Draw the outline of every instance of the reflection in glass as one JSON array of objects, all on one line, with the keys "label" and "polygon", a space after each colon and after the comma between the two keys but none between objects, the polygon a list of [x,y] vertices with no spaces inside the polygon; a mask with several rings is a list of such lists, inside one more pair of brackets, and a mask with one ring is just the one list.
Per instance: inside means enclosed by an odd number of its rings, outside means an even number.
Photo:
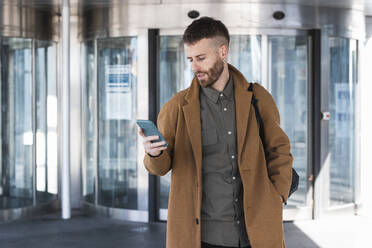
[{"label": "reflection in glass", "polygon": [[54,43],[36,41],[35,61],[36,99],[36,160],[36,194],[37,202],[46,202],[52,199],[55,199],[58,190],[57,183],[57,109],[56,68],[56,47]]},{"label": "reflection in glass", "polygon": [[98,132],[98,204],[111,207],[131,209],[137,209],[137,128],[135,123],[137,107],[136,108],[137,72],[137,39],[130,37],[112,39],[98,40]]},{"label": "reflection in glass", "polygon": [[357,80],[357,41],[344,38],[330,37],[329,40],[330,64],[330,92],[329,105],[331,116],[329,124],[329,135],[330,167],[330,205],[333,206],[353,202],[354,194],[354,179],[355,157],[355,87]]},{"label": "reflection in glass", "polygon": [[[175,93],[190,86],[193,76],[191,65],[188,61],[185,54],[184,49],[183,41],[181,36],[160,36],[160,58],[159,65],[160,63],[159,97],[159,110],[163,105],[163,104],[170,100]],[[170,172],[164,176],[160,177],[160,209],[168,209],[168,201],[170,181]]]},{"label": "reflection in glass", "polygon": [[187,59],[185,54],[184,49],[183,41],[181,36],[161,36],[160,41],[160,67],[159,94],[159,110],[163,104],[170,100],[173,95],[179,91],[186,88],[190,86],[193,76],[190,63]]},{"label": "reflection in glass", "polygon": [[248,82],[261,82],[261,37],[254,35],[233,35],[230,39],[229,54],[228,59],[229,63],[238,68],[245,77]]},{"label": "reflection in glass", "polygon": [[82,77],[81,75],[83,94],[83,124],[82,129],[84,133],[83,135],[84,139],[82,144],[83,148],[82,171],[82,194],[86,202],[95,203],[95,169],[97,165],[96,140],[95,129],[96,118],[95,117],[96,110],[95,99],[96,99],[94,83],[94,41],[88,41],[82,44]]},{"label": "reflection in glass", "polygon": [[291,151],[294,158],[293,166],[300,176],[300,181],[298,191],[292,195],[288,202],[287,207],[293,206],[306,205],[306,194],[308,189],[307,182],[307,163],[308,159],[307,155],[308,149],[308,121],[307,117],[308,95],[307,89],[308,85],[308,41],[306,36],[299,36],[295,37],[287,36],[273,36],[269,38],[270,78],[271,92],[279,109],[281,120],[281,126],[289,137],[291,144]]},{"label": "reflection in glass", "polygon": [[[58,191],[57,182],[57,104],[56,63],[56,43],[35,41],[33,48],[31,39],[3,38],[1,49],[2,78],[1,87],[1,148],[0,209],[15,208],[30,206],[34,203],[47,202],[56,198]],[[35,66],[33,71],[32,61],[33,49],[35,49]],[[35,114],[36,135],[33,131],[33,114]],[[33,92],[33,73],[35,73],[35,92]],[[35,145],[36,157],[33,157],[33,149]],[[33,190],[35,191],[37,197],[33,200]],[[33,111],[33,96],[36,103]],[[36,168],[36,176],[34,172],[34,164]],[[34,178],[36,188],[33,186]]]},{"label": "reflection in glass", "polygon": [[32,113],[32,42],[28,39],[22,39],[12,38],[2,40],[1,55],[2,74],[1,91],[1,119],[2,123],[1,130],[2,137],[1,148],[2,159],[1,163],[2,171],[1,179],[0,204],[0,209],[15,208],[33,205],[33,177],[32,154],[33,148]]},{"label": "reflection in glass", "polygon": [[[159,109],[177,92],[188,87],[192,81],[193,75],[190,62],[186,58],[183,42],[181,36],[160,36],[160,57],[159,104]],[[260,36],[255,36],[231,36],[230,50],[228,59],[230,63],[242,71],[247,80],[250,81],[260,82],[261,78],[261,41]],[[160,209],[168,209],[168,201],[170,181],[170,172],[168,174],[160,178]]]},{"label": "reflection in glass", "polygon": [[48,66],[47,73],[47,88],[48,86],[47,95],[47,158],[47,185],[46,189],[49,194],[58,195],[58,115],[57,117],[58,109],[58,103],[57,96],[58,98],[57,81],[57,49],[56,44],[49,44],[45,47],[47,54],[46,58]]}]

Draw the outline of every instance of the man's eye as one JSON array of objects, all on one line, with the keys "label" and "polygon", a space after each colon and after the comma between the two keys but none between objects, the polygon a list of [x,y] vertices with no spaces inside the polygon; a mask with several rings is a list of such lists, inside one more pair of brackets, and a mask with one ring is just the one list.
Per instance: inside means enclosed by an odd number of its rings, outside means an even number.
[{"label": "man's eye", "polygon": [[206,58],[198,58],[198,61],[201,61],[205,59]]}]

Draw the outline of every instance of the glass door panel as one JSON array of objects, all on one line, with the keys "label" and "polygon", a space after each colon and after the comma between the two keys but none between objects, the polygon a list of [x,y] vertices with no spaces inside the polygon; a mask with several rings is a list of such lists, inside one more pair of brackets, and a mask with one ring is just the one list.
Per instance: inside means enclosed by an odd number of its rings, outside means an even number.
[{"label": "glass door panel", "polygon": [[240,70],[245,77],[249,82],[261,82],[261,36],[251,35],[233,35],[230,39],[230,45],[229,49],[228,62]]},{"label": "glass door panel", "polygon": [[[3,140],[3,136],[2,131],[3,133],[2,122],[2,116],[3,114],[1,110],[0,112],[0,156],[0,200],[0,210],[2,207],[3,203],[2,203],[4,188],[3,181],[4,183],[6,179],[4,171],[5,169],[3,163],[3,157],[2,153],[3,147],[2,148]],[[2,82],[3,80],[1,75],[0,78],[0,111],[2,108],[2,103],[3,105],[2,98]],[[0,41],[0,53],[2,57],[2,48],[1,39]],[[2,68],[2,64],[3,62],[0,57],[0,68]]]},{"label": "glass door panel", "polygon": [[191,65],[186,58],[183,42],[181,36],[161,36],[160,39],[160,76],[158,92],[159,96],[159,110],[163,105],[163,104],[170,100],[173,95],[177,92],[190,86],[191,82],[193,78],[193,74],[191,69]]},{"label": "glass door panel", "polygon": [[357,81],[357,41],[344,38],[329,37],[330,71],[329,107],[331,115],[329,123],[328,147],[330,155],[329,192],[328,207],[336,206],[354,202],[354,176],[356,163],[355,154],[356,141],[355,138],[355,108],[356,104],[355,95],[355,85]]},{"label": "glass door panel", "polygon": [[[182,40],[182,36],[160,36],[160,76],[158,92],[159,97],[158,104],[158,110],[162,107],[165,102],[169,101],[174,94],[179,91],[188,87],[193,79],[193,74],[191,68],[191,64],[187,61]],[[261,82],[261,37],[254,35],[232,35],[230,44],[228,61],[240,70],[241,70],[248,81]],[[160,198],[159,215],[161,220],[166,220],[167,216],[168,201],[170,181],[170,171],[167,175],[160,177]]]},{"label": "glass door panel", "polygon": [[136,94],[137,90],[137,39],[134,37],[126,37],[124,38],[115,38],[98,40],[98,153],[98,204],[110,207],[130,209],[138,209],[137,166],[137,129],[135,121],[136,120],[137,104]]},{"label": "glass door panel", "polygon": [[[158,109],[161,109],[164,103],[170,100],[173,95],[177,92],[190,86],[190,84],[193,78],[193,74],[191,68],[191,64],[187,61],[181,36],[160,36],[160,76],[158,92],[159,98]],[[168,207],[168,201],[170,181],[170,172],[160,178],[160,215],[161,219],[166,219],[165,211]]]},{"label": "glass door panel", "polygon": [[9,38],[2,41],[1,56],[2,73],[1,96],[2,143],[1,144],[2,162],[1,166],[2,170],[0,202],[0,209],[15,208],[33,205],[33,148],[34,144],[33,139],[34,134],[32,127],[33,120],[32,97],[32,41],[28,39]]},{"label": "glass door panel", "polygon": [[96,91],[94,77],[95,64],[94,41],[88,41],[82,44],[81,56],[82,66],[81,82],[82,82],[83,99],[82,103],[83,113],[82,121],[83,139],[82,147],[83,145],[82,172],[82,195],[85,201],[92,203],[95,203],[95,188],[96,174],[95,172],[97,164],[97,152],[96,148],[97,144],[97,136],[95,131],[96,127]]},{"label": "glass door panel", "polygon": [[274,98],[279,110],[281,119],[281,126],[289,137],[291,144],[291,151],[294,158],[293,166],[300,176],[300,181],[298,191],[289,198],[286,208],[291,208],[308,205],[309,185],[307,178],[309,173],[308,168],[308,150],[309,146],[308,141],[308,68],[309,55],[308,54],[308,36],[269,36],[268,40],[269,42],[269,89]]},{"label": "glass door panel", "polygon": [[58,191],[57,181],[57,110],[56,57],[56,48],[55,44],[47,42],[35,41],[35,55],[36,105],[36,191],[37,202],[46,202],[56,198],[56,195]]},{"label": "glass door panel", "polygon": [[[47,71],[47,88],[48,86],[46,104],[47,102],[47,119],[46,117],[47,125],[47,171],[46,175],[47,179],[47,184],[46,191],[50,194],[58,195],[58,114],[58,101],[57,78],[57,47],[55,43],[50,43],[44,47],[47,54],[45,58],[48,64]],[[54,195],[53,198],[57,198]]]}]

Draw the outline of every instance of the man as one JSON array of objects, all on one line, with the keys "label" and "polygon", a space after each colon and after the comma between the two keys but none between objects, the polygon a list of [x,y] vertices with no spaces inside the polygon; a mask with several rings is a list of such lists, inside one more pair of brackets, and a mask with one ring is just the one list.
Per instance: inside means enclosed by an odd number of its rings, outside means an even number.
[{"label": "man", "polygon": [[[272,97],[261,85],[254,84],[253,93],[247,89],[250,85],[239,71],[226,62],[229,49],[229,32],[223,23],[208,17],[202,17],[187,27],[183,37],[186,53],[195,76],[190,87],[176,94],[160,111],[157,124],[160,131],[168,142],[168,148],[163,147],[164,142],[151,143],[157,136],[146,137],[140,129],[146,152],[144,163],[150,173],[161,176],[172,170],[168,211],[167,234],[167,248],[236,247],[273,248],[285,247],[283,234],[282,215],[282,203],[286,202],[291,182],[292,157],[290,153],[289,139],[280,127],[279,113]],[[259,129],[253,105],[251,105],[252,93],[256,98],[263,124],[266,150],[265,152],[259,134]]]}]

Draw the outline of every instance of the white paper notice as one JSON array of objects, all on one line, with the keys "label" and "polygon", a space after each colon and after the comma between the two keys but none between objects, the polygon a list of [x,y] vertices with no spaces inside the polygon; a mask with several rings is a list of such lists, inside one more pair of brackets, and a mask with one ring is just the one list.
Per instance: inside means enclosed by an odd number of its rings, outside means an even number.
[{"label": "white paper notice", "polygon": [[128,120],[132,119],[132,100],[131,77],[131,65],[106,65],[105,70],[106,96],[106,119],[124,119]]}]

